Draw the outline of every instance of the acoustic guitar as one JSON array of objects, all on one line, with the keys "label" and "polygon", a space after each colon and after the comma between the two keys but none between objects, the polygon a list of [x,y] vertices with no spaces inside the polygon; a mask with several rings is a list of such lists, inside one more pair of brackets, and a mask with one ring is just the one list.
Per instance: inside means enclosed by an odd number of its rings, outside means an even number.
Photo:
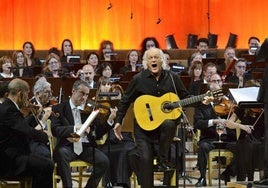
[{"label": "acoustic guitar", "polygon": [[197,102],[202,101],[205,96],[212,96],[217,97],[222,96],[222,90],[216,90],[214,91],[210,91],[206,93],[201,95],[195,96],[181,100],[179,98],[176,94],[170,92],[165,94],[160,97],[157,97],[149,95],[143,95],[137,98],[134,103],[134,114],[138,124],[143,130],[151,131],[157,128],[161,125],[163,121],[168,120],[177,119],[181,115],[183,106],[189,105]]}]

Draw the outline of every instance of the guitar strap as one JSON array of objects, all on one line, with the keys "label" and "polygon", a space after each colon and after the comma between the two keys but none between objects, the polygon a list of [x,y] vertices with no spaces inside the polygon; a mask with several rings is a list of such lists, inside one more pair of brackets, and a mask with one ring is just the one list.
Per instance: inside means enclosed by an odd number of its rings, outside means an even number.
[{"label": "guitar strap", "polygon": [[177,96],[178,96],[178,94],[177,89],[176,89],[174,80],[170,71],[169,70],[169,75],[171,78],[174,89]]}]

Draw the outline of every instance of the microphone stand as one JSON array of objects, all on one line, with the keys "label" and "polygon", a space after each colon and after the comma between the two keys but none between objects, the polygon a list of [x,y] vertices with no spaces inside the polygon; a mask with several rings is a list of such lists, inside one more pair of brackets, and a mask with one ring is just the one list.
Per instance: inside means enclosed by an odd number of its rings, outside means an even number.
[{"label": "microphone stand", "polygon": [[[191,129],[192,131],[192,127],[190,125],[188,118],[187,118],[185,113],[182,109],[181,111],[182,113],[181,121],[182,143],[182,171],[183,183],[183,187],[187,186],[186,185],[186,180],[190,183],[192,184],[192,180],[191,182],[190,178],[194,178],[195,177],[190,177],[187,175],[186,174],[186,159],[185,154],[186,146],[186,142],[185,129]],[[193,133],[194,135],[194,132]]]}]

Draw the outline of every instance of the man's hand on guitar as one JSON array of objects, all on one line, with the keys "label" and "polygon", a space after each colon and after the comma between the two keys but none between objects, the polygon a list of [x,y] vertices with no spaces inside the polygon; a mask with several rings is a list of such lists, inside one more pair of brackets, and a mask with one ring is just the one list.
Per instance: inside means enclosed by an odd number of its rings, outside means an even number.
[{"label": "man's hand on guitar", "polygon": [[124,139],[123,138],[122,134],[121,133],[122,125],[120,123],[116,123],[115,127],[114,128],[114,132],[116,137],[120,140]]}]

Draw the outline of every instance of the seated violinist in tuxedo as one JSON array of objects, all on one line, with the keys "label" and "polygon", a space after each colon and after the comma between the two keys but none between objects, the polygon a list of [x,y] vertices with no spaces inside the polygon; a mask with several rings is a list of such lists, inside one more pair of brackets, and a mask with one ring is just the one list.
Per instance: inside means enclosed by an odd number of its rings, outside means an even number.
[{"label": "seated violinist in tuxedo", "polygon": [[[88,97],[90,90],[90,88],[87,82],[81,80],[77,80],[73,85],[71,98],[67,101],[59,104],[52,107],[52,111],[55,113],[59,113],[59,117],[51,117],[52,125],[52,133],[57,139],[57,144],[54,153],[54,159],[58,166],[58,172],[62,179],[63,187],[72,188],[71,170],[69,164],[72,160],[79,159],[96,165],[95,166],[94,170],[85,187],[88,188],[94,188],[98,185],[100,180],[106,172],[109,167],[109,159],[103,152],[96,148],[92,148],[96,146],[95,140],[103,136],[108,131],[113,128],[114,120],[116,114],[117,108],[110,108],[110,114],[107,120],[102,124],[99,119],[95,118],[91,124],[80,134],[80,137],[72,137],[73,133],[81,129],[81,124],[88,120],[89,115],[80,111],[80,106],[85,103]],[[95,149],[95,161],[93,161],[93,149]]]},{"label": "seated violinist in tuxedo", "polygon": [[[218,141],[219,137],[216,131],[216,128],[221,126],[224,132],[221,136],[221,140],[227,142],[225,148],[233,152],[234,153],[234,157],[231,163],[228,165],[224,174],[221,178],[227,183],[230,179],[230,176],[235,176],[236,174],[235,158],[236,148],[236,133],[234,128],[238,127],[248,132],[251,131],[249,127],[237,123],[233,123],[233,127],[230,127],[227,120],[223,117],[216,113],[215,108],[215,104],[217,98],[209,104],[203,104],[196,107],[194,115],[194,127],[202,132],[201,133],[200,140],[198,144],[199,145],[197,153],[198,153],[198,165],[200,173],[200,177],[195,185],[197,187],[206,186],[206,172],[208,155],[211,150],[216,148],[212,141]],[[208,83],[209,89],[212,91],[222,88],[222,82],[221,78],[219,74],[215,73],[210,76],[210,80]]]},{"label": "seated violinist in tuxedo", "polygon": [[[47,120],[50,118],[51,114],[51,107],[48,106],[50,98],[51,98],[51,84],[47,81],[45,77],[40,77],[35,83],[33,90],[34,94],[34,96],[30,99],[31,107],[32,110],[25,117],[28,122],[30,126],[38,130],[41,130],[48,134],[49,138],[50,137],[52,136],[47,126]],[[50,159],[51,157],[50,149],[49,145],[49,141],[46,143],[39,142],[35,140],[32,140],[30,144],[31,150],[32,153],[41,156],[45,157]]]}]

